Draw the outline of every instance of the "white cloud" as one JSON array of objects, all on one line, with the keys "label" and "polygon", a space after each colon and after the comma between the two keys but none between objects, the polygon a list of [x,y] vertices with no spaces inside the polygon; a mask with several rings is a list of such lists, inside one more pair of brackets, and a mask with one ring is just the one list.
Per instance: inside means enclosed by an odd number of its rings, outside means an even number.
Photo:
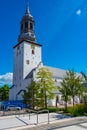
[{"label": "white cloud", "polygon": [[0,86],[3,86],[5,84],[12,85],[13,75],[13,73],[7,73],[3,75],[0,75]]},{"label": "white cloud", "polygon": [[76,12],[77,15],[80,15],[81,14],[81,10],[79,8]]}]

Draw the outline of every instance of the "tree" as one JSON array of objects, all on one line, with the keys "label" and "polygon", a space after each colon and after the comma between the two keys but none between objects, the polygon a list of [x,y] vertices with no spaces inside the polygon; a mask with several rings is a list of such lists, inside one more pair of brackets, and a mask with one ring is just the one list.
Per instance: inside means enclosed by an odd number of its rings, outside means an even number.
[{"label": "tree", "polygon": [[43,99],[43,102],[46,109],[47,107],[47,100],[49,99],[53,99],[55,97],[54,90],[57,90],[57,88],[54,84],[54,82],[52,78],[52,73],[46,68],[42,68],[44,67],[40,68],[39,69],[37,73],[37,76],[36,76],[39,86],[39,90],[38,97],[39,97]]},{"label": "tree", "polygon": [[82,81],[81,77],[77,77],[76,81],[76,85],[78,89],[77,90],[77,96],[79,97],[79,101],[81,104],[83,95],[84,88],[82,84],[83,81]]},{"label": "tree", "polygon": [[74,102],[75,96],[80,96],[78,97],[82,96],[83,90],[82,84],[82,80],[80,76],[77,76],[75,72],[72,70],[68,70],[70,71],[67,71],[65,76],[64,77],[63,81],[61,83],[61,88],[59,88],[60,93],[61,92],[63,99],[65,102],[65,107],[67,110],[67,102],[69,99],[69,97],[72,97],[73,101],[73,106],[74,104],[75,100]]},{"label": "tree", "polygon": [[77,76],[75,72],[72,70],[71,70],[66,73],[67,75],[68,81],[68,85],[70,93],[71,98],[72,96],[73,102],[73,106],[75,101],[75,96],[81,95],[81,91],[82,87],[81,84],[82,80],[80,76]]},{"label": "tree", "polygon": [[82,103],[83,101],[85,105],[87,102],[87,76],[86,75],[82,70],[81,73],[84,79],[82,84],[83,88],[82,93]]},{"label": "tree", "polygon": [[1,87],[0,90],[0,99],[3,100],[8,100],[9,98],[9,86],[7,85],[5,85]]},{"label": "tree", "polygon": [[82,103],[86,104],[87,102],[87,87],[83,85],[85,84],[83,82],[82,86],[83,84],[82,94],[82,98],[81,96],[82,102]]},{"label": "tree", "polygon": [[67,110],[67,103],[69,99],[69,91],[67,79],[66,78],[62,80],[64,81],[61,82],[61,87],[59,87],[59,91],[62,95],[62,99],[64,100],[65,104],[65,110]]},{"label": "tree", "polygon": [[68,72],[67,70],[65,77],[64,78],[67,83],[67,88],[69,92],[69,96],[71,96],[73,100],[73,104],[73,106],[75,101],[74,100],[75,100],[75,96],[79,96],[78,95],[80,96],[82,93],[82,87],[81,83],[82,81],[81,77],[76,75],[76,74],[73,70],[69,70]]},{"label": "tree", "polygon": [[36,105],[37,101],[36,96],[38,95],[36,95],[38,90],[37,83],[34,81],[32,81],[30,85],[27,87],[26,86],[27,90],[25,91],[24,92],[23,97],[26,103],[29,107],[34,109]]}]

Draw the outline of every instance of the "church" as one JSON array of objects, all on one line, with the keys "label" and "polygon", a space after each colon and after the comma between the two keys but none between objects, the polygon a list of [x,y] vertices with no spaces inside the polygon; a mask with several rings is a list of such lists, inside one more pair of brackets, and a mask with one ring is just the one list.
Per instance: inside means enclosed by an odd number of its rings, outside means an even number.
[{"label": "church", "polygon": [[[10,89],[9,100],[20,100],[24,99],[22,97],[23,93],[26,89],[27,86],[31,83],[32,79],[34,80],[36,73],[37,69],[40,67],[45,67],[49,69],[52,73],[53,74],[53,78],[55,82],[56,85],[60,85],[60,81],[62,81],[63,77],[66,73],[66,71],[61,69],[51,67],[47,66],[44,66],[42,62],[42,45],[38,43],[37,42],[34,32],[34,19],[30,12],[29,7],[27,5],[25,13],[22,18],[21,20],[20,27],[20,35],[18,37],[18,44],[17,44],[13,47],[14,49],[14,60],[13,77],[13,84],[11,88]],[[55,104],[55,102],[54,100],[51,104],[51,105]],[[58,95],[58,92],[56,92],[54,93]]]}]

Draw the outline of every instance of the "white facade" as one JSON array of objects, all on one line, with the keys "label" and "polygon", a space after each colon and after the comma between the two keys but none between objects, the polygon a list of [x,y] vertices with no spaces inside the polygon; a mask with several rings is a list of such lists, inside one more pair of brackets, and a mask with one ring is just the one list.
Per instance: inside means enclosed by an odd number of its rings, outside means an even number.
[{"label": "white facade", "polygon": [[22,97],[23,92],[25,91],[27,86],[31,83],[31,81],[35,74],[34,72],[36,68],[41,65],[41,60],[42,62],[41,56],[42,58],[41,53],[41,47],[43,47],[39,44],[37,44],[35,35],[34,34],[34,20],[31,14],[30,15],[29,6],[28,8],[27,6],[26,11],[23,17],[22,18],[20,28],[20,34],[18,38],[18,44],[14,46],[14,63],[13,80],[13,85],[10,89],[10,93],[9,98],[11,100],[20,100],[24,99]]},{"label": "white facade", "polygon": [[[24,45],[24,55],[23,68],[23,78],[24,78],[30,73],[32,69],[36,68],[41,62],[42,61],[41,56],[41,46],[36,44],[28,43],[26,42]],[[26,63],[29,61],[29,64]]]},{"label": "white facade", "polygon": [[[23,41],[25,42],[23,42],[19,44],[14,47],[14,66],[13,81],[13,85],[14,85],[10,90],[10,98],[12,100],[22,99],[22,94],[24,89],[25,91],[25,87],[27,87],[30,83],[32,79],[32,78],[27,79],[28,74],[35,68],[39,66],[41,63],[41,45],[37,44],[36,44],[29,42]],[[14,93],[15,94],[11,94],[11,92],[13,93],[14,90]],[[21,93],[21,97],[20,95]]]}]

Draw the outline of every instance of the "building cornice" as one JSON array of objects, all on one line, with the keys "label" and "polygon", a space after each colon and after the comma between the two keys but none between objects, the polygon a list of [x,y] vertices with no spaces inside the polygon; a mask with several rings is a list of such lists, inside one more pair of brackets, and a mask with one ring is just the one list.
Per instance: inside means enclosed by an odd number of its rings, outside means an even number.
[{"label": "building cornice", "polygon": [[22,43],[25,42],[33,44],[33,45],[42,46],[41,44],[36,43],[29,40],[24,40],[20,42],[13,47],[14,48],[15,48]]}]

